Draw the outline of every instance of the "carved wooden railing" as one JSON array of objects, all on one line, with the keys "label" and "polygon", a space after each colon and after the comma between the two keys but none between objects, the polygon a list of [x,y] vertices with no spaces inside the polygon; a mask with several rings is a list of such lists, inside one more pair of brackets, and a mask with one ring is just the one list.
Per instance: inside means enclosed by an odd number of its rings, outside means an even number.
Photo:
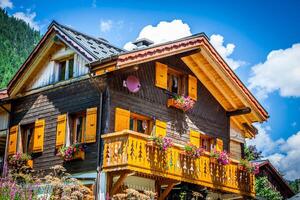
[{"label": "carved wooden railing", "polygon": [[255,178],[254,175],[245,171],[239,170],[237,161],[232,160],[229,165],[223,166],[211,161],[208,153],[196,159],[194,159],[184,154],[181,146],[175,145],[165,152],[161,151],[155,146],[149,144],[148,136],[143,134],[127,130],[123,131],[102,135],[104,142],[103,170],[107,172],[123,170],[130,170],[141,173],[173,179],[179,181],[183,181],[200,185],[227,192],[238,193],[236,194],[251,196],[255,196],[254,182]]}]

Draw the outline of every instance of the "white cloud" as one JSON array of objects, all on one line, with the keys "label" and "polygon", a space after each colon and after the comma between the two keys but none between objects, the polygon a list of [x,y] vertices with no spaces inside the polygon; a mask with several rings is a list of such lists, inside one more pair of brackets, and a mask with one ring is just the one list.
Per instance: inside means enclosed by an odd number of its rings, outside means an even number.
[{"label": "white cloud", "polygon": [[251,145],[255,144],[258,150],[263,152],[264,159],[269,159],[276,168],[285,175],[285,178],[292,180],[300,178],[300,131],[293,135],[288,138],[287,140],[281,139],[275,141],[271,139],[270,135],[268,132],[267,128],[262,126],[263,125],[259,125],[255,127],[258,127],[259,133],[254,140],[247,140],[247,144],[251,144]]},{"label": "white cloud", "polygon": [[[156,26],[148,25],[146,26],[141,30],[137,39],[145,38],[150,40],[154,42],[154,44],[157,44],[165,42],[174,40],[188,36],[192,35],[191,34],[190,28],[188,24],[182,22],[182,20],[174,20],[170,22],[164,21],[159,22]],[[133,42],[128,42],[124,45],[124,49],[128,50],[132,50],[136,46],[131,43]]]},{"label": "white cloud", "polygon": [[258,98],[263,99],[267,98],[269,93],[271,93],[275,91],[279,91],[279,94],[283,97],[300,97],[300,64],[299,60],[300,56],[300,43],[292,45],[292,47],[285,49],[274,50],[269,53],[265,62],[259,63],[252,67],[253,75],[249,78],[250,88],[257,94]]},{"label": "white cloud", "polygon": [[113,25],[113,21],[111,20],[101,20],[100,23],[100,28],[101,32],[108,32],[112,29]]},{"label": "white cloud", "polygon": [[0,7],[4,9],[7,8],[8,8],[12,9],[13,7],[13,2],[12,4],[11,0],[0,0]]},{"label": "white cloud", "polygon": [[225,47],[224,41],[224,37],[221,35],[217,34],[213,34],[212,36],[211,34],[210,41],[211,43],[218,52],[232,69],[234,70],[245,64],[245,62],[240,60],[235,60],[232,58],[230,58],[230,57],[234,51],[235,47],[235,45],[231,43],[228,43]]},{"label": "white cloud", "polygon": [[32,29],[33,27],[33,29],[38,31],[40,29],[38,24],[35,20],[36,14],[35,12],[30,13],[30,10],[27,10],[27,13],[21,12],[17,12],[13,14],[14,17],[18,19],[22,20],[28,24]]}]

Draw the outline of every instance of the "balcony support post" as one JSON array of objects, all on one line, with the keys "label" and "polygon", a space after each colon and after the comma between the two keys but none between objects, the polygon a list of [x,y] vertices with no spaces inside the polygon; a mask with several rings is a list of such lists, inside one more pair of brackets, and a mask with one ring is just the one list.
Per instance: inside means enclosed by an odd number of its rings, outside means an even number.
[{"label": "balcony support post", "polygon": [[110,190],[110,196],[112,197],[118,190],[121,186],[128,175],[130,173],[126,172],[123,172],[125,173],[122,173],[118,180],[116,182],[112,187]]},{"label": "balcony support post", "polygon": [[169,183],[167,187],[160,196],[158,200],[164,200],[168,195],[175,185],[175,183]]}]

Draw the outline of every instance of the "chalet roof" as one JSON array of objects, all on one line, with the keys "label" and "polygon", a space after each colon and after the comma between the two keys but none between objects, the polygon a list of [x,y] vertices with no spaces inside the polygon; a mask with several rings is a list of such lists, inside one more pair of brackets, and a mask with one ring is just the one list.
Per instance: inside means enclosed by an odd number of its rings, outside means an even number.
[{"label": "chalet roof", "polygon": [[18,81],[26,72],[29,68],[30,64],[45,45],[50,36],[54,34],[56,36],[63,41],[69,45],[86,59],[90,62],[100,60],[107,57],[119,54],[126,51],[111,44],[107,41],[103,39],[98,39],[88,35],[75,30],[69,27],[60,24],[55,21],[53,21],[49,26],[47,31],[31,53],[8,84],[8,93],[11,93],[11,91],[15,86]]},{"label": "chalet roof", "polygon": [[256,161],[253,161],[253,163],[257,164],[259,167],[260,172],[264,167],[267,168],[269,174],[270,172],[271,174],[271,176],[275,178],[279,183],[280,185],[284,186],[284,188],[285,192],[289,194],[290,196],[294,195],[294,193],[292,189],[291,189],[289,185],[286,181],[278,171],[271,163],[269,160],[260,160]]},{"label": "chalet roof", "polygon": [[208,37],[203,33],[199,33],[194,35],[168,42],[125,52],[98,60],[89,64],[98,76],[99,75],[124,68],[174,55],[182,53],[187,55],[181,58],[185,64],[189,67],[198,78],[202,82],[225,109],[226,111],[230,111],[243,108],[248,106],[252,110],[250,115],[244,116],[238,116],[234,118],[244,118],[240,120],[240,125],[244,123],[250,125],[254,122],[264,122],[269,116],[267,112],[263,107],[237,76],[227,63],[224,60],[210,43]]},{"label": "chalet roof", "polygon": [[55,21],[53,21],[49,26],[50,29],[53,26],[57,27],[58,29],[75,42],[88,52],[89,54],[93,56],[93,60],[98,60],[107,57],[119,54],[120,53],[124,52],[126,51],[122,49],[115,46],[111,44],[106,40],[101,38],[96,38],[80,32],[69,27],[60,24]]},{"label": "chalet roof", "polygon": [[[101,74],[142,63],[182,53],[187,55],[181,59],[193,72],[227,111],[232,111],[248,107],[251,109],[251,113],[247,115],[232,117],[232,118],[242,130],[244,124],[250,125],[254,122],[260,122],[264,121],[269,117],[267,112],[256,99],[217,52],[210,43],[208,37],[203,33],[196,34],[191,36],[168,42],[156,45],[152,45],[131,51],[126,51],[111,44],[107,41],[103,39],[95,38],[53,21],[49,26],[47,31],[39,43],[31,53],[27,59],[9,83],[8,86],[8,93],[13,96],[16,95],[19,90],[32,72],[30,66],[38,56],[47,46],[51,38],[56,37],[60,40],[68,45],[85,58],[93,70],[98,70]],[[249,132],[251,138],[254,134]]]}]

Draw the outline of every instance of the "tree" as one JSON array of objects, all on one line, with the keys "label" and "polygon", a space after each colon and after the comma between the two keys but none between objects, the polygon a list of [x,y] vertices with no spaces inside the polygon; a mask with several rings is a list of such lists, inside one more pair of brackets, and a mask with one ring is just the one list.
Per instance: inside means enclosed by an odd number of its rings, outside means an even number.
[{"label": "tree", "polygon": [[256,192],[256,196],[262,197],[266,199],[267,200],[282,200],[283,198],[279,192],[271,187],[271,185],[268,180],[267,177],[259,177],[257,178],[256,179],[255,186]]},{"label": "tree", "polygon": [[258,160],[262,158],[262,152],[257,150],[256,146],[254,145],[248,145],[250,146],[245,146],[244,151],[245,155],[245,159],[249,161]]}]

